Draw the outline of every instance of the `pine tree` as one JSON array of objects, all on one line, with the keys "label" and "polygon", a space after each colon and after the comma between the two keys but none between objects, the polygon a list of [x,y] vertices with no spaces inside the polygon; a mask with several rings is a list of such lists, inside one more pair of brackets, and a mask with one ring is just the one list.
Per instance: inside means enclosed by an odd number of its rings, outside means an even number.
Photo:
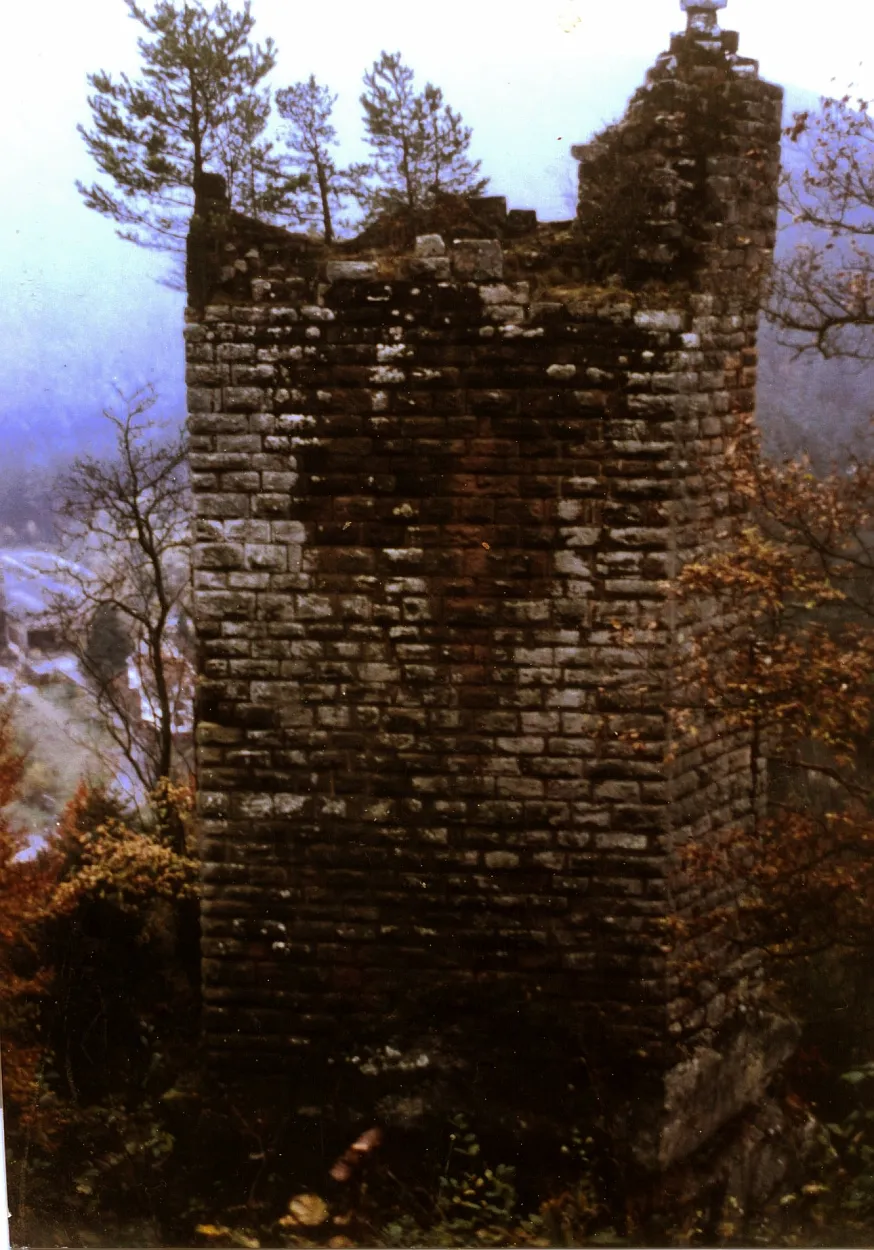
[{"label": "pine tree", "polygon": [[269,89],[253,92],[239,103],[232,116],[218,133],[216,163],[225,177],[230,201],[235,209],[253,218],[265,220],[291,216],[298,220],[304,218],[298,196],[310,186],[307,174],[292,174],[285,154],[276,151],[274,143],[266,135],[272,105]]},{"label": "pine tree", "polygon": [[332,151],[337,145],[336,131],[330,119],[337,97],[311,75],[309,79],[277,91],[276,96],[278,111],[288,124],[285,137],[291,156],[291,164],[309,179],[310,194],[303,208],[303,215],[310,220],[321,220],[326,243],[332,243],[336,233],[336,210],[349,198],[362,199],[369,166],[356,163],[343,169],[338,168]]},{"label": "pine tree", "polygon": [[486,187],[488,179],[479,179],[480,162],[472,162],[467,154],[472,136],[471,128],[464,126],[461,114],[454,112],[444,101],[442,91],[428,83],[421,96],[424,129],[426,136],[423,155],[423,164],[425,171],[425,185],[430,194],[481,194]]},{"label": "pine tree", "polygon": [[442,91],[428,82],[420,95],[415,92],[413,71],[403,63],[399,52],[391,54],[384,51],[364,78],[365,90],[361,97],[368,142],[374,154],[374,171],[379,181],[369,197],[372,212],[401,207],[414,216],[430,206],[441,193],[478,195],[486,188],[487,180],[479,177],[480,162],[471,160],[468,154],[472,132],[444,101]]},{"label": "pine tree", "polygon": [[77,184],[86,206],[116,221],[120,237],[144,246],[181,251],[193,202],[193,188],[200,174],[211,168],[226,175],[234,204],[247,212],[267,204],[272,209],[278,171],[263,137],[271,105],[262,81],[274,66],[277,52],[270,38],[262,45],[249,42],[255,22],[249,0],[237,12],[224,0],[207,9],[200,0],[193,3],[159,0],[150,14],[132,0],[125,0],[131,15],[147,33],[137,41],[144,71],[136,81],[123,74],[115,79],[104,71],[89,75],[93,129],[79,128],[90,155],[111,184]]}]

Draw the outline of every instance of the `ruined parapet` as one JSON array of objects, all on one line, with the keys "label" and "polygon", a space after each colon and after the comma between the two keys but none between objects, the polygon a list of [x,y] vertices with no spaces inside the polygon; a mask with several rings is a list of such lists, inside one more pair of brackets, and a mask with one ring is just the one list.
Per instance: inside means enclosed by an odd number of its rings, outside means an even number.
[{"label": "ruined parapet", "polygon": [[[647,135],[658,193],[682,176],[696,193],[662,200],[621,283],[586,285],[599,270],[584,204],[578,228],[541,225],[493,200],[469,211],[490,223],[488,238],[434,230],[385,250],[365,241],[332,249],[229,213],[216,183],[203,187],[191,239],[188,368],[192,480],[196,499],[195,602],[202,657],[198,718],[198,783],[204,859],[203,946],[206,1039],[214,1053],[288,1064],[299,1048],[372,1027],[447,1016],[461,999],[487,1021],[492,1008],[565,1022],[584,1048],[600,1044],[622,1068],[615,1112],[629,1121],[632,1153],[649,1166],[668,1167],[758,1096],[789,1040],[785,1029],[752,1024],[751,966],[724,966],[690,992],[666,951],[666,920],[707,904],[677,877],[674,845],[755,818],[753,746],[744,733],[705,723],[694,749],[677,750],[667,706],[682,686],[681,629],[665,585],[685,559],[725,535],[736,503],[705,483],[752,411],[759,278],[774,237],[780,92],[758,81],[708,16],[719,1],[701,2],[621,124],[600,143],[616,155]],[[701,118],[719,119],[712,163]],[[656,201],[634,161],[635,187],[645,205]],[[584,177],[599,165],[598,145],[582,159]]]},{"label": "ruined parapet", "polygon": [[686,281],[699,290],[739,296],[748,307],[757,307],[762,280],[774,247],[782,90],[759,79],[757,62],[738,54],[738,33],[719,29],[715,16],[727,0],[682,0],[688,19],[688,30],[672,38],[670,50],[660,56],[631,101],[624,119],[574,151],[580,162],[579,232],[587,269],[595,279],[615,274],[634,286],[647,281]]}]

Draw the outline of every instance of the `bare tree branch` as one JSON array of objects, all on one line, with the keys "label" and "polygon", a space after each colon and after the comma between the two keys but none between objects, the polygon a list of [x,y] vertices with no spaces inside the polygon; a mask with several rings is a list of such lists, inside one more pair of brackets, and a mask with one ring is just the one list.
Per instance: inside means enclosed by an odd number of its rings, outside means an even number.
[{"label": "bare tree branch", "polygon": [[144,790],[152,790],[159,781],[190,772],[189,742],[193,680],[192,657],[186,653],[184,623],[189,614],[190,578],[186,449],[182,435],[161,439],[149,415],[156,401],[151,387],[128,398],[122,396],[123,414],[104,413],[116,433],[114,458],[79,457],[57,483],[57,516],[62,554],[56,568],[58,587],[52,602],[52,614],[66,646],[75,655],[85,677],[96,717]]}]

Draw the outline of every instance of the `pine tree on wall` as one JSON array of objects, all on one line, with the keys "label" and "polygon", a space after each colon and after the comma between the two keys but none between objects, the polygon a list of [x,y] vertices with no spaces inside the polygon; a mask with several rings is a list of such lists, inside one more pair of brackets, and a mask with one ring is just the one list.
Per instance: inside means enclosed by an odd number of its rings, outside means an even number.
[{"label": "pine tree on wall", "polygon": [[224,0],[207,9],[201,2],[177,4],[176,0],[158,0],[150,13],[133,0],[125,0],[131,15],[147,33],[137,41],[144,72],[135,81],[123,74],[116,78],[102,70],[89,76],[93,129],[79,128],[89,153],[109,183],[77,184],[86,206],[116,221],[119,236],[142,246],[181,252],[193,203],[193,186],[207,168],[226,175],[235,208],[262,216],[276,211],[278,186],[282,203],[293,191],[283,180],[277,160],[264,136],[270,109],[269,95],[262,83],[276,61],[276,48],[269,38],[261,45],[249,41],[255,23],[249,0],[237,11]]},{"label": "pine tree on wall", "polygon": [[237,102],[217,134],[215,162],[225,176],[230,202],[236,210],[258,220],[274,220],[278,218],[292,218],[298,222],[305,219],[300,197],[309,187],[309,177],[304,173],[292,173],[285,153],[276,150],[275,143],[266,135],[272,107],[270,90],[266,89],[253,91]]},{"label": "pine tree on wall", "polygon": [[472,136],[471,128],[464,126],[461,114],[454,112],[444,101],[442,91],[428,83],[421,96],[424,128],[426,137],[423,156],[426,188],[433,194],[480,194],[485,190],[488,180],[479,178],[480,162],[472,162],[467,154]]},{"label": "pine tree on wall", "polygon": [[413,71],[401,61],[401,54],[384,52],[364,77],[365,91],[361,97],[368,142],[374,155],[374,172],[378,181],[368,197],[371,213],[400,208],[414,216],[431,206],[440,194],[481,195],[488,181],[480,177],[480,162],[471,160],[469,154],[472,132],[444,101],[442,91],[429,83],[419,95],[415,92]]},{"label": "pine tree on wall", "polygon": [[333,152],[337,145],[336,131],[331,119],[336,97],[312,75],[308,79],[277,91],[276,100],[279,114],[287,123],[285,139],[290,152],[290,164],[308,180],[309,194],[302,204],[301,213],[306,220],[320,221],[326,243],[333,242],[339,224],[337,214],[350,199],[361,200],[365,194],[366,179],[371,169],[367,164],[355,164],[338,169]]}]

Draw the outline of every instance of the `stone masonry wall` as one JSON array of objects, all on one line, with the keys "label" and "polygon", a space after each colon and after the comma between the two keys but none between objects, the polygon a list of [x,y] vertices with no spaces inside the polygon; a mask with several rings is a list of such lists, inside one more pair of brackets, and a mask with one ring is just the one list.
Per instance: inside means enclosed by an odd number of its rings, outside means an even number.
[{"label": "stone masonry wall", "polygon": [[[334,248],[229,214],[215,178],[203,181],[190,241],[187,346],[192,471],[196,502],[195,594],[202,660],[198,713],[198,784],[204,860],[203,940],[207,1043],[217,1052],[287,1061],[297,1047],[371,1020],[459,998],[540,1007],[672,1073],[666,1101],[681,1102],[702,1075],[681,1061],[715,1053],[736,1020],[735,1003],[748,968],[729,969],[690,996],[665,957],[664,918],[705,904],[676,878],[674,846],[753,817],[756,802],[749,741],[706,723],[694,748],[674,749],[667,706],[683,694],[683,629],[665,584],[686,559],[724,537],[737,510],[730,491],[713,492],[706,476],[752,413],[759,288],[773,246],[781,96],[714,26],[719,0],[701,0],[619,125],[577,154],[581,160],[581,221],[543,226],[488,201],[489,230],[422,233],[410,249]],[[605,278],[591,203],[604,216],[629,188],[610,174],[622,152],[656,184],[623,252],[624,266]],[[690,1149],[683,1136],[652,1148],[663,1164]],[[711,1116],[715,1128],[737,1105],[730,1091]]]}]

